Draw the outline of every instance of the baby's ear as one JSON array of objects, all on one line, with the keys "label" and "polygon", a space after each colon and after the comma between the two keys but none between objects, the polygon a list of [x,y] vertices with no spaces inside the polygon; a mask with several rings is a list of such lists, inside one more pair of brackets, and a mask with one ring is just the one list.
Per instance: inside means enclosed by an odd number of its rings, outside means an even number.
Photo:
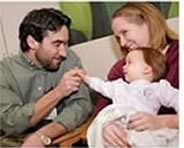
[{"label": "baby's ear", "polygon": [[146,65],[144,69],[144,74],[148,74],[152,73],[152,67],[148,65]]}]

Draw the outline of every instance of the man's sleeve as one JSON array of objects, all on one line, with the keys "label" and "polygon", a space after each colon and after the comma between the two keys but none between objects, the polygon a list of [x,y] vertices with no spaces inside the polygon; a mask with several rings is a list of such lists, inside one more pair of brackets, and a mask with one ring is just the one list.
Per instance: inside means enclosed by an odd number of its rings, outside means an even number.
[{"label": "man's sleeve", "polygon": [[[21,133],[25,130],[31,126],[29,121],[34,109],[34,104],[31,103],[31,104],[24,105],[23,100],[22,98],[16,94],[14,89],[10,87],[9,83],[12,84],[13,79],[11,75],[4,66],[0,62],[0,73],[1,71],[0,80],[0,122],[0,127],[4,132],[8,134],[15,135]],[[16,85],[15,82],[14,80],[14,84]]]}]

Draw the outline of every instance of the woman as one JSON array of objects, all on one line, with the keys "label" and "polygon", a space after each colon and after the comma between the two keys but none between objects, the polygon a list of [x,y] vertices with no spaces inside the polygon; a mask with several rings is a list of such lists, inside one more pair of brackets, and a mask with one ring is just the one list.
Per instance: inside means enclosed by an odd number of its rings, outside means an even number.
[{"label": "woman", "polygon": [[[165,54],[166,54],[168,59],[167,64],[167,70],[164,78],[168,80],[174,87],[178,88],[179,84],[179,80],[178,73],[179,69],[178,62],[178,52],[179,48],[178,43],[178,38],[176,34],[167,26],[165,19],[159,10],[151,4],[147,3],[129,3],[119,9],[113,14],[112,19],[112,29],[115,37],[119,43],[122,50],[128,52],[133,48],[140,46],[149,46],[153,48],[161,50]],[[130,122],[127,128],[133,129],[138,131],[151,130],[167,127],[174,128],[178,128],[178,115],[174,114],[170,114],[160,115],[155,116],[147,113],[140,112],[130,117]],[[105,127],[103,131],[104,143],[105,146],[112,146],[127,147],[131,146],[127,143],[127,136],[126,131],[114,123],[110,123]],[[125,63],[125,59],[119,61],[112,67],[108,76],[108,80],[113,80],[117,79],[121,77],[124,78],[122,74],[122,67]]]}]

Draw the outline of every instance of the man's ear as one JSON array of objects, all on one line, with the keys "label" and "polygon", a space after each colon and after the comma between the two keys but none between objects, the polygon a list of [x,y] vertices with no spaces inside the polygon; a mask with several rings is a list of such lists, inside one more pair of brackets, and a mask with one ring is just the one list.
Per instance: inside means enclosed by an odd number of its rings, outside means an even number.
[{"label": "man's ear", "polygon": [[31,51],[32,50],[36,50],[38,48],[38,44],[40,44],[30,35],[28,35],[27,38],[27,43],[29,46]]}]

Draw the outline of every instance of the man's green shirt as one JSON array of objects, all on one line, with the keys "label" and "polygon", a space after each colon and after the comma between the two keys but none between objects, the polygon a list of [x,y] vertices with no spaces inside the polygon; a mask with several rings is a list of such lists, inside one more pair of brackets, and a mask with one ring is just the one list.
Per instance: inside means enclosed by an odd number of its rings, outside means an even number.
[{"label": "man's green shirt", "polygon": [[[71,50],[68,50],[66,59],[63,60],[58,70],[56,71],[48,71],[44,69],[39,68],[35,65],[20,52],[20,54],[12,57],[8,57],[3,59],[0,63],[0,118],[0,128],[8,134],[12,135],[21,133],[30,128],[31,128],[30,119],[33,113],[34,109],[34,104],[37,99],[42,96],[50,90],[56,87],[57,83],[58,83],[65,72],[74,67],[82,67],[80,60]],[[84,122],[92,111],[92,105],[87,86],[82,83],[78,92],[74,93],[67,97],[61,100],[57,105],[57,115],[53,121],[60,123],[66,127],[69,132]]]}]

